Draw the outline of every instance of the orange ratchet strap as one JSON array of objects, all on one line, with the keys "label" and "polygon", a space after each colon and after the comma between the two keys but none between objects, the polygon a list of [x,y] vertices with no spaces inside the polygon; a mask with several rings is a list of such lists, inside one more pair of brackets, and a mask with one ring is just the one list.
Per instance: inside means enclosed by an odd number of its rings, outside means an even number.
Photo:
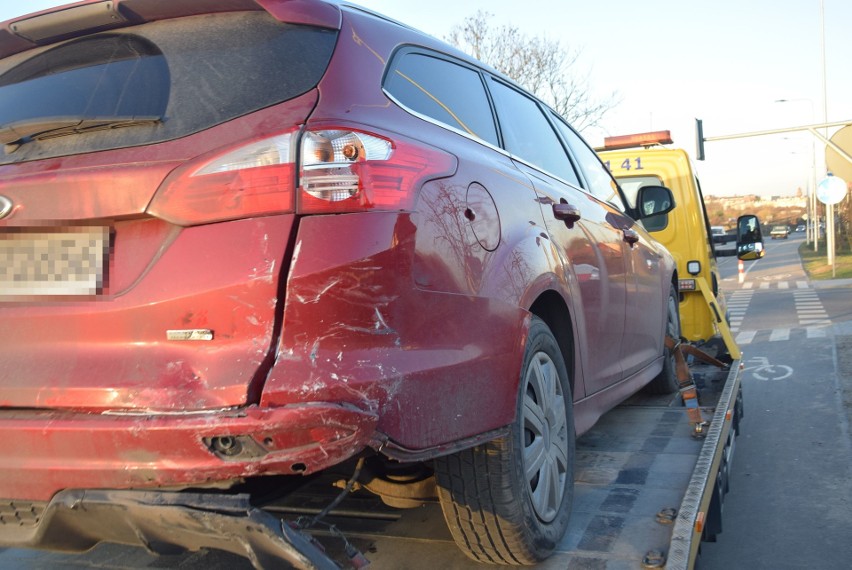
[{"label": "orange ratchet strap", "polygon": [[695,437],[702,437],[706,436],[705,427],[709,424],[702,417],[701,411],[699,406],[697,390],[689,371],[684,353],[690,354],[706,363],[725,369],[727,365],[704,352],[688,344],[667,336],[665,340],[665,345],[672,353],[675,359],[675,368],[682,399],[687,410],[687,415],[693,426]]}]

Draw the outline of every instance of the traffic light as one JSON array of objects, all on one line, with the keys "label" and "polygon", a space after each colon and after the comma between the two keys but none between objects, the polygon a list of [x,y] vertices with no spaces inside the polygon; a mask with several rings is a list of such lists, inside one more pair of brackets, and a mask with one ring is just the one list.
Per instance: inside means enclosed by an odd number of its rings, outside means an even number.
[{"label": "traffic light", "polygon": [[696,159],[702,161],[705,159],[704,144],[703,128],[703,124],[702,120],[695,118],[696,126]]}]

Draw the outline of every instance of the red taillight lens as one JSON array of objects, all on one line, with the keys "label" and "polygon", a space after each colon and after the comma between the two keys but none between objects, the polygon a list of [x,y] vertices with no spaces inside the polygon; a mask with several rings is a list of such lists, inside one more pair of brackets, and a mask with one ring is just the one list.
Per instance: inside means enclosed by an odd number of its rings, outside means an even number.
[{"label": "red taillight lens", "polygon": [[178,225],[187,226],[264,215],[296,211],[300,214],[353,212],[371,210],[405,210],[413,207],[418,188],[427,180],[453,175],[456,167],[456,157],[443,151],[417,143],[349,129],[322,129],[303,132],[301,139],[299,192],[296,200],[296,177],[295,150],[299,136],[296,130],[203,156],[175,170],[164,181],[147,210],[152,215]]},{"label": "red taillight lens", "polygon": [[178,225],[187,226],[255,216],[291,212],[294,208],[295,171],[293,142],[297,137],[297,132],[290,132],[250,143],[228,151],[204,156],[177,169],[166,178],[148,208],[150,214]]},{"label": "red taillight lens", "polygon": [[405,210],[413,207],[417,191],[424,181],[451,175],[456,169],[456,157],[443,151],[417,143],[402,140],[395,136],[393,140],[376,134],[348,129],[307,130],[302,137],[300,180],[297,210],[301,214],[347,212],[371,210]]}]

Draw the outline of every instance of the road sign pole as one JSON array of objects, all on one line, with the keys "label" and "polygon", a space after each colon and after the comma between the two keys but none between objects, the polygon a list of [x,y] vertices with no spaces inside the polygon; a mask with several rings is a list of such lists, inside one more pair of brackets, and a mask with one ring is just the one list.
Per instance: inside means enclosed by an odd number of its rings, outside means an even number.
[{"label": "road sign pole", "polygon": [[818,184],[818,190],[817,194],[820,201],[826,205],[826,227],[827,263],[832,269],[832,277],[836,277],[834,242],[834,204],[840,203],[846,197],[847,191],[847,183],[842,179],[829,173],[830,174]]},{"label": "road sign pole", "polygon": [[834,207],[832,203],[827,206],[826,222],[827,234],[827,260],[828,264],[832,269],[832,277],[836,277],[834,242]]}]

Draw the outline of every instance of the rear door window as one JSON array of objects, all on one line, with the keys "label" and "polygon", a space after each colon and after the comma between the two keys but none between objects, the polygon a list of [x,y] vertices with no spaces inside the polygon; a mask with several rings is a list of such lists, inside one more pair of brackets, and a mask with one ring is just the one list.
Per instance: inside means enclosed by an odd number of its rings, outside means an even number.
[{"label": "rear door window", "polygon": [[597,155],[579,135],[556,115],[552,114],[553,119],[560,133],[567,143],[573,156],[576,160],[585,180],[583,187],[590,193],[599,199],[613,206],[624,213],[625,206],[615,181]]},{"label": "rear door window", "polygon": [[473,137],[481,139],[494,145],[498,145],[497,133],[491,108],[480,74],[477,70],[445,59],[410,50],[399,52],[390,68],[384,83],[385,91],[405,108]]},{"label": "rear door window", "polygon": [[579,185],[577,175],[572,164],[556,134],[536,101],[503,83],[492,78],[491,83],[491,91],[494,98],[506,150],[515,156],[552,174],[572,184]]}]

